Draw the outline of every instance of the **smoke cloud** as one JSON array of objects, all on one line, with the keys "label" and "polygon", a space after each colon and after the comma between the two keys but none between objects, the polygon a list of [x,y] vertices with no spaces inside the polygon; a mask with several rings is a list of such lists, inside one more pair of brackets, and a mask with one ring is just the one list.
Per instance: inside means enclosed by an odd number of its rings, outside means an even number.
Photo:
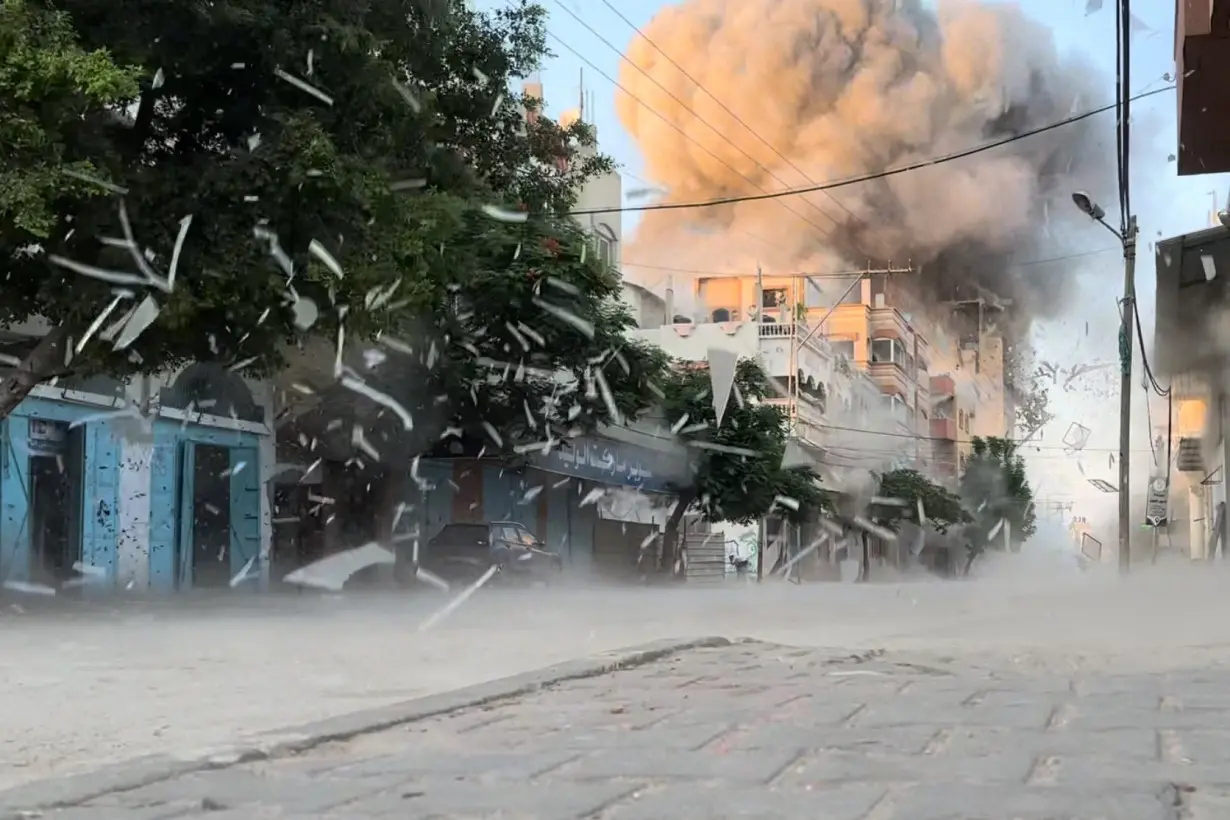
[{"label": "smoke cloud", "polygon": [[[647,176],[669,192],[667,201],[702,200],[779,190],[873,173],[978,146],[1044,126],[1108,102],[1103,79],[1082,58],[1059,53],[1049,31],[1015,5],[944,2],[934,11],[916,0],[684,0],[657,15],[631,46],[623,66],[617,112],[644,157]],[[1072,277],[1054,266],[1013,266],[1070,252],[1068,227],[1087,222],[1069,200],[1072,190],[1087,189],[1109,208],[1113,201],[1114,162],[1113,115],[1105,114],[956,161],[831,191],[713,208],[646,212],[625,258],[634,263],[702,270],[751,272],[759,262],[767,273],[828,273],[892,261],[921,271],[910,285],[921,302],[989,297],[1014,300],[1010,313],[1024,332],[1033,320],[1061,313]],[[624,264],[629,276],[651,286],[662,282],[662,272]]]}]

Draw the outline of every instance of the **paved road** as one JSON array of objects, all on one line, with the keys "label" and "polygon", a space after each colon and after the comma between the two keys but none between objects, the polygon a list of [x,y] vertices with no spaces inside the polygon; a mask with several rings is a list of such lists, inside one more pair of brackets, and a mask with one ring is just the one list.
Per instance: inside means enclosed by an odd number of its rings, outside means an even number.
[{"label": "paved road", "polygon": [[94,612],[55,616],[0,610],[0,789],[83,771],[147,754],[192,755],[249,736],[533,670],[545,665],[651,641],[719,634],[810,647],[851,647],[958,654],[994,650],[1007,665],[1022,654],[1040,655],[1055,665],[1077,657],[1083,667],[1156,672],[1191,662],[1229,658],[1230,567],[1222,562],[1139,572],[1123,583],[1113,573],[1068,576],[1045,564],[1031,571],[1023,553],[1008,563],[1001,574],[966,583],[772,585],[708,590],[554,590],[550,596],[478,595],[438,628],[420,634],[415,628],[439,602],[348,596],[338,599],[253,599],[231,596],[219,601],[131,605],[109,614]]},{"label": "paved road", "polygon": [[1230,772],[1230,689],[1224,664],[1156,672],[1116,672],[1024,656],[1006,664],[1003,657],[895,651],[848,654],[746,642],[726,648],[695,650],[651,665],[558,685],[537,693],[326,746],[296,756],[187,775],[46,815],[53,820],[262,820],[366,820],[370,818],[599,818],[608,819],[821,818],[831,820],[1224,820],[1230,813]]}]

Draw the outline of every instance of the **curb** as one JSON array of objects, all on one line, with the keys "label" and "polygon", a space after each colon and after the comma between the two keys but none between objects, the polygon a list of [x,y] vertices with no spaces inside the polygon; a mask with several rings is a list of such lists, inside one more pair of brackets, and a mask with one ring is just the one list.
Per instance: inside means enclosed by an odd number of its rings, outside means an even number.
[{"label": "curb", "polygon": [[736,642],[722,637],[707,637],[685,640],[665,640],[570,661],[484,683],[318,721],[290,729],[263,734],[235,746],[195,758],[155,755],[142,757],[82,774],[25,784],[0,793],[0,818],[8,820],[26,813],[72,807],[111,793],[129,791],[187,774],[302,753],[327,743],[342,741],[398,726],[527,694],[561,683],[604,675],[616,671],[649,664],[688,650],[731,646]]}]

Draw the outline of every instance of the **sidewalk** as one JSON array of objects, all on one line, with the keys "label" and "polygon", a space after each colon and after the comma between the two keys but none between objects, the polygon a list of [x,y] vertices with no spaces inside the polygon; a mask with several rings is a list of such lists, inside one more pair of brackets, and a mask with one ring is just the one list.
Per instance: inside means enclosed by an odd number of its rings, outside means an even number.
[{"label": "sidewalk", "polygon": [[903,652],[848,654],[756,643],[693,650],[634,668],[553,685],[502,700],[311,748],[301,739],[298,753],[184,773],[121,792],[104,794],[43,816],[57,820],[205,820],[423,818],[583,818],[664,820],[734,818],[821,818],[833,820],[1224,820],[1230,812],[1230,763],[1230,698],[1224,669],[1196,668],[1165,673],[1057,672],[995,661]]}]

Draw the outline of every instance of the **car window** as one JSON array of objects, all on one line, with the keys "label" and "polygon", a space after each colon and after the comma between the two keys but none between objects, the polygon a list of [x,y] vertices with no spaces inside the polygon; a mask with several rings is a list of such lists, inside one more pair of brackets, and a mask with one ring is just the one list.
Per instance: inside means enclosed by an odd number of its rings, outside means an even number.
[{"label": "car window", "polygon": [[523,526],[516,527],[516,529],[521,544],[528,547],[535,547],[537,544],[537,540],[533,533]]},{"label": "car window", "polygon": [[521,545],[520,535],[517,528],[512,525],[500,525],[494,528],[497,533],[496,537],[503,542],[503,545],[511,547]]}]

